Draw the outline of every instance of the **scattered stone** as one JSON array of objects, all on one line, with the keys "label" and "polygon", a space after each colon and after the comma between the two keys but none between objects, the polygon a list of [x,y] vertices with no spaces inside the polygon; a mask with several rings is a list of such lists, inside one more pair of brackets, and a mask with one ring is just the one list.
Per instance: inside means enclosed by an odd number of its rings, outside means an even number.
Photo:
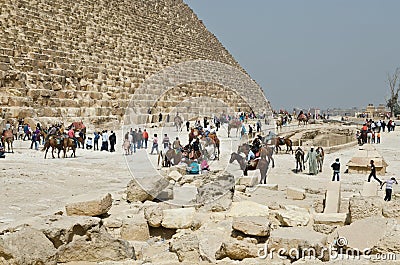
[{"label": "scattered stone", "polygon": [[145,218],[144,219],[144,215],[142,212],[139,214],[135,215],[130,218],[125,218],[122,225],[120,234],[122,239],[130,241],[145,241],[149,239],[150,237],[149,229],[148,224]]},{"label": "scattered stone", "polygon": [[352,222],[374,216],[382,216],[383,205],[384,201],[379,197],[351,197],[350,200],[349,213],[350,211],[350,221]]},{"label": "scattered stone", "polygon": [[[268,250],[276,249],[275,250],[283,249],[281,255],[289,257],[293,260],[297,260],[303,257],[303,255],[313,255],[306,252],[312,249],[315,251],[315,255],[320,258],[324,261],[329,260],[329,255],[328,251],[325,251],[327,246],[327,239],[326,235],[319,233],[314,231],[309,228],[303,227],[296,227],[292,228],[280,228],[276,230],[272,231],[268,241]],[[290,253],[288,252],[293,249],[297,250],[296,253]],[[298,252],[299,256],[295,257]]]},{"label": "scattered stone", "polygon": [[168,209],[163,210],[163,215],[162,226],[166,228],[179,229],[186,229],[191,227],[193,223],[195,212],[195,208],[191,207],[191,208]]},{"label": "scattered stone", "polygon": [[236,230],[240,231],[247,235],[256,236],[260,236],[265,237],[269,236],[270,232],[270,223],[267,217],[253,216],[250,216],[246,217],[234,217],[232,227]]},{"label": "scattered stone", "polygon": [[159,205],[155,204],[157,205],[152,205],[145,207],[144,208],[144,215],[147,221],[149,226],[154,227],[160,227],[162,222],[163,216],[163,212],[162,208]]},{"label": "scattered stone", "polygon": [[67,215],[71,216],[72,215],[95,216],[100,216],[106,214],[110,209],[112,205],[112,199],[111,194],[108,193],[105,197],[95,200],[86,201],[80,202],[70,203],[66,205],[66,211]]},{"label": "scattered stone", "polygon": [[176,182],[180,181],[182,178],[182,174],[176,170],[171,171],[168,175],[168,179],[170,180],[174,180]]},{"label": "scattered stone", "polygon": [[366,197],[374,197],[378,196],[378,184],[374,182],[364,182],[362,191],[361,192],[361,196]]},{"label": "scattered stone", "polygon": [[389,218],[400,218],[400,200],[394,200],[387,202],[383,203],[383,207],[382,212],[384,217]]},{"label": "scattered stone", "polygon": [[223,259],[227,257],[233,260],[242,260],[246,258],[254,258],[258,257],[258,248],[256,244],[245,242],[247,241],[232,239],[232,238],[227,241],[222,243],[221,247],[220,248],[216,254],[216,259],[219,260]]},{"label": "scattered stone", "polygon": [[297,188],[289,187],[286,190],[286,198],[288,199],[297,200],[301,200],[305,199],[305,191],[306,190]]},{"label": "scattered stone", "polygon": [[256,216],[269,216],[269,209],[267,206],[250,201],[241,201],[239,202],[233,202],[230,210],[228,214],[228,216],[235,217]]},{"label": "scattered stone", "polygon": [[138,201],[143,202],[147,200],[152,200],[155,198],[164,190],[169,186],[169,181],[158,176],[157,177],[151,178],[141,179],[140,183],[135,179],[133,179],[128,183],[126,192],[127,194],[127,202],[136,202]]},{"label": "scattered stone", "polygon": [[186,184],[180,187],[176,186],[173,187],[173,202],[177,204],[187,205],[192,203],[196,201],[198,190],[196,186]]},{"label": "scattered stone", "polygon": [[196,235],[190,231],[182,230],[182,232],[178,233],[173,236],[169,245],[169,251],[176,253],[180,262],[189,261],[193,264],[197,264],[200,260],[199,243],[198,239]]},{"label": "scattered stone", "polygon": [[345,213],[322,213],[318,214],[318,213],[314,215],[314,223],[317,224],[323,224],[333,226],[344,226],[346,222],[347,218],[347,214]]},{"label": "scattered stone", "polygon": [[0,237],[0,256],[12,264],[52,264],[56,265],[57,261],[56,250],[52,243],[41,231],[28,227],[24,227],[19,231]]},{"label": "scattered stone", "polygon": [[313,226],[313,230],[319,233],[327,234],[331,234],[338,226],[335,226],[323,224],[314,224]]},{"label": "scattered stone", "polygon": [[257,188],[262,189],[269,190],[278,191],[278,184],[259,184],[258,183]]},{"label": "scattered stone", "polygon": [[242,176],[239,178],[238,185],[243,185],[247,187],[254,187],[258,182],[258,177],[256,176]]},{"label": "scattered stone", "polygon": [[307,209],[292,205],[288,205],[283,207],[283,209],[277,210],[275,215],[276,217],[279,221],[281,225],[282,226],[286,227],[307,226],[311,219],[311,215]]},{"label": "scattered stone", "polygon": [[246,190],[246,186],[244,185],[235,185],[235,190],[241,192],[245,192]]},{"label": "scattered stone", "polygon": [[133,247],[126,241],[118,239],[115,239],[103,229],[91,230],[91,234],[80,236],[81,237],[76,236],[72,241],[66,245],[62,245],[57,252],[58,259],[57,262],[62,263],[77,261],[97,262],[106,261],[121,261],[127,259],[135,259],[135,252]]}]

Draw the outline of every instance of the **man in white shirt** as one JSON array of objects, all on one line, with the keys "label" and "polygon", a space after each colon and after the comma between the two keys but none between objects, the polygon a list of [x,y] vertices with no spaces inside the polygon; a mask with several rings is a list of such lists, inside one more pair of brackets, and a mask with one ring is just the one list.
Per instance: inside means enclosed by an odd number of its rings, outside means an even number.
[{"label": "man in white shirt", "polygon": [[384,184],[385,185],[386,183],[386,194],[384,200],[386,201],[390,201],[391,199],[392,192],[393,188],[393,184],[398,184],[398,183],[394,177],[390,178],[392,179],[387,180],[381,184],[381,190]]}]

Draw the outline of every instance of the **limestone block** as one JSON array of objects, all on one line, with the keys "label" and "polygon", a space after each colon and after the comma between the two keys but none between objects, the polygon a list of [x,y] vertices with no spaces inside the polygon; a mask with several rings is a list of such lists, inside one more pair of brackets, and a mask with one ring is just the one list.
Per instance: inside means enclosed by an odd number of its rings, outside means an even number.
[{"label": "limestone block", "polygon": [[329,182],[327,186],[327,189],[325,197],[325,204],[324,213],[338,213],[340,209],[341,195],[341,187],[340,182]]},{"label": "limestone block", "polygon": [[172,238],[169,244],[169,251],[176,253],[180,262],[190,262],[191,264],[195,264],[199,263],[200,257],[199,244],[199,240],[195,234],[188,231],[182,231],[182,232],[175,234]]},{"label": "limestone block", "polygon": [[241,201],[239,202],[233,202],[230,210],[227,216],[234,217],[257,216],[269,216],[269,209],[267,206],[250,201]]},{"label": "limestone block", "polygon": [[258,184],[257,187],[258,188],[262,189],[271,190],[277,191],[278,189],[278,184]]},{"label": "limestone block", "polygon": [[2,261],[1,257],[4,257],[9,260],[14,261],[9,264],[51,264],[56,265],[57,261],[56,250],[51,241],[41,232],[32,228],[26,227],[21,230],[17,232],[5,235],[0,238],[0,262]]},{"label": "limestone block", "polygon": [[276,217],[279,221],[281,226],[289,227],[306,226],[307,226],[311,219],[311,216],[308,210],[294,205],[287,205],[282,209],[276,210],[275,215]]},{"label": "limestone block", "polygon": [[389,202],[384,203],[382,212],[384,217],[389,218],[400,218],[400,200],[396,199],[398,200],[393,200]]},{"label": "limestone block", "polygon": [[361,194],[361,196],[366,197],[371,197],[378,196],[378,184],[374,182],[364,182],[363,187]]},{"label": "limestone block", "polygon": [[163,216],[163,211],[161,207],[157,204],[156,205],[146,206],[144,208],[144,215],[150,227],[160,227],[162,222]]},{"label": "limestone block", "polygon": [[354,197],[350,198],[350,207],[349,205],[350,218],[351,222],[369,217],[376,216],[382,216],[383,205],[384,201],[379,197]]},{"label": "limestone block", "polygon": [[270,232],[270,223],[267,217],[251,216],[247,216],[249,217],[235,217],[233,220],[232,228],[236,230],[240,231],[247,235],[256,236],[269,236]]},{"label": "limestone block", "polygon": [[196,186],[186,184],[180,187],[176,186],[173,187],[173,198],[175,203],[180,203],[185,204],[196,201],[196,196],[197,198],[198,191]]},{"label": "limestone block", "polygon": [[242,260],[248,258],[254,258],[258,257],[258,248],[256,244],[248,242],[243,240],[230,239],[225,242],[223,242],[220,248],[216,254],[216,256],[217,260],[226,258],[227,257],[231,259],[232,260]]},{"label": "limestone block", "polygon": [[143,213],[138,213],[140,214],[135,215],[131,218],[125,218],[123,219],[123,223],[121,229],[121,238],[125,240],[134,241],[145,241],[149,239],[150,237],[149,229],[148,224],[145,218],[144,217]]},{"label": "limestone block", "polygon": [[252,187],[256,185],[257,185],[258,181],[258,177],[256,176],[241,176],[239,179],[238,184],[241,185],[245,185],[247,187]]},{"label": "limestone block", "polygon": [[347,217],[347,214],[345,213],[318,213],[314,215],[314,223],[317,224],[336,225],[342,226],[345,225]]},{"label": "limestone block", "polygon": [[166,228],[177,229],[186,229],[191,227],[193,223],[195,212],[195,208],[191,207],[192,208],[187,208],[169,209],[163,210],[163,218],[162,223],[161,225]]},{"label": "limestone block", "polygon": [[305,197],[305,190],[303,189],[295,188],[291,187],[288,187],[286,190],[286,198],[288,199],[299,200],[303,200]]},{"label": "limestone block", "polygon": [[182,174],[176,170],[172,170],[174,171],[170,171],[168,174],[168,179],[171,180],[171,179],[175,181],[176,182],[177,182],[182,178]]},{"label": "limestone block", "polygon": [[112,199],[111,194],[108,194],[102,198],[94,200],[71,203],[70,203],[66,205],[66,211],[67,215],[74,215],[95,216],[99,216],[107,213],[110,208],[111,208],[112,204]]},{"label": "limestone block", "polygon": [[323,252],[327,245],[327,239],[326,235],[319,233],[314,231],[309,228],[303,227],[296,227],[294,228],[280,228],[272,231],[268,241],[268,248],[269,250],[273,249],[277,250],[282,248],[284,250],[280,254],[284,256],[290,256],[289,250],[294,249],[298,250],[300,256],[304,253],[308,253],[305,251],[311,249],[315,251],[317,257],[323,257],[320,259],[325,261],[329,259],[329,255],[328,251]]}]

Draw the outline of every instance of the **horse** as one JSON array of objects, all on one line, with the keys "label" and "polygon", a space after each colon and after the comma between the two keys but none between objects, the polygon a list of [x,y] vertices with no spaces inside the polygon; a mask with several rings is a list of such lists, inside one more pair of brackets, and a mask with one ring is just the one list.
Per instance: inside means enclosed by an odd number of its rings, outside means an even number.
[{"label": "horse", "polygon": [[322,170],[324,159],[324,152],[323,148],[319,146],[316,150],[317,155],[317,159],[318,171],[321,172],[322,172]]},{"label": "horse", "polygon": [[236,119],[233,120],[229,121],[228,126],[228,137],[230,137],[230,130],[234,128],[236,128],[236,137],[239,130],[242,126],[242,122],[240,120]]},{"label": "horse", "polygon": [[305,167],[304,162],[305,164],[304,159],[305,154],[304,152],[299,146],[298,148],[295,152],[296,165],[296,169],[295,172],[298,173],[298,171],[302,172]]},{"label": "horse", "polygon": [[[267,147],[262,146],[259,150],[259,157],[263,158],[261,159],[265,159],[268,157],[269,160],[272,161],[272,168],[274,168],[274,164],[273,153],[274,147]],[[238,145],[238,149],[237,153],[240,154],[242,151],[246,156],[248,155],[251,148],[250,145],[245,143],[239,146]]]},{"label": "horse", "polygon": [[299,127],[302,121],[303,123],[303,125],[307,125],[308,123],[308,116],[305,114],[303,113],[299,115],[298,117],[298,121],[299,121],[298,125]]},{"label": "horse", "polygon": [[182,127],[183,121],[181,117],[177,115],[174,118],[174,123],[177,131],[182,131]]},{"label": "horse", "polygon": [[245,159],[237,153],[233,152],[231,155],[230,161],[228,162],[232,163],[236,160],[239,164],[242,171],[243,169],[244,176],[248,176],[248,170],[255,170],[259,169],[260,170],[261,178],[259,183],[262,184],[266,184],[267,171],[268,171],[269,164],[269,160],[261,158],[256,159],[254,160],[250,160],[249,163],[246,163]]},{"label": "horse", "polygon": [[8,149],[7,149],[9,154],[10,152],[10,145],[11,147],[11,153],[15,153],[13,151],[13,146],[14,136],[12,130],[5,130],[2,135],[1,140],[4,147],[5,149],[5,143],[7,143]]},{"label": "horse", "polygon": [[214,141],[215,145],[215,146],[217,150],[216,156],[217,160],[219,160],[220,152],[220,141],[216,133],[211,133],[207,136],[210,138]]},{"label": "horse", "polygon": [[68,149],[69,151],[69,148],[72,148],[73,153],[72,151],[71,158],[73,155],[76,159],[76,155],[75,152],[77,147],[75,142],[74,139],[68,137],[64,137],[63,142],[64,154],[64,158],[68,157],[66,155]]},{"label": "horse", "polygon": [[280,128],[282,131],[283,121],[281,119],[277,119],[279,120],[276,120],[276,130],[278,131]]},{"label": "horse", "polygon": [[280,145],[286,145],[287,148],[286,151],[287,154],[290,150],[291,151],[293,155],[292,142],[289,138],[285,138],[277,137],[273,139],[273,142],[272,142],[275,147],[276,151],[277,154],[279,149],[280,151],[281,149]]},{"label": "horse", "polygon": [[47,153],[50,147],[52,147],[52,157],[55,158],[54,155],[54,149],[58,149],[58,158],[60,158],[60,154],[61,150],[64,150],[64,158],[66,150],[64,148],[64,140],[62,136],[51,135],[47,140],[44,145],[43,149],[40,151],[46,151],[45,154],[44,159],[46,159]]}]

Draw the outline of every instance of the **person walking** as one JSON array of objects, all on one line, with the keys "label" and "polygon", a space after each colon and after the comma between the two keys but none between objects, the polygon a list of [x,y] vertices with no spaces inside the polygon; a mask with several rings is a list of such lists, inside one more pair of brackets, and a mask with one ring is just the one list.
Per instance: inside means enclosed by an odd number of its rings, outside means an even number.
[{"label": "person walking", "polygon": [[104,151],[108,151],[108,135],[107,130],[104,130],[102,133],[102,144],[101,151],[106,150]]},{"label": "person walking", "polygon": [[331,165],[331,166],[333,170],[333,176],[332,181],[335,181],[335,175],[337,180],[337,181],[341,181],[339,180],[340,166],[339,158],[336,158],[335,162]]},{"label": "person walking", "polygon": [[306,158],[304,162],[307,162],[308,160],[309,166],[309,174],[312,175],[317,175],[318,171],[317,159],[317,155],[315,151],[313,146],[312,146],[307,154]]},{"label": "person walking", "polygon": [[153,151],[156,150],[157,152],[157,154],[159,154],[158,145],[158,141],[157,134],[154,134],[153,141],[152,149],[151,150],[150,154],[153,154]]},{"label": "person walking", "polygon": [[374,160],[371,160],[370,163],[370,165],[369,165],[371,169],[371,170],[370,174],[368,178],[368,182],[370,182],[371,178],[372,177],[379,182],[380,185],[382,185],[382,181],[376,177],[376,168],[374,164]]},{"label": "person walking", "polygon": [[147,149],[147,144],[149,137],[148,133],[145,128],[143,132],[143,137],[145,149]]},{"label": "person walking", "polygon": [[387,180],[381,184],[380,188],[382,189],[383,185],[387,184],[386,185],[386,193],[384,199],[384,201],[391,201],[391,197],[393,188],[393,184],[398,184],[398,183],[395,178],[395,177],[390,178],[392,179]]},{"label": "person walking", "polygon": [[133,147],[133,152],[136,153],[136,150],[138,139],[137,129],[135,129],[132,133],[132,137],[133,141],[132,139]]},{"label": "person walking", "polygon": [[142,148],[143,142],[143,133],[140,127],[137,133],[137,147],[138,149]]}]

